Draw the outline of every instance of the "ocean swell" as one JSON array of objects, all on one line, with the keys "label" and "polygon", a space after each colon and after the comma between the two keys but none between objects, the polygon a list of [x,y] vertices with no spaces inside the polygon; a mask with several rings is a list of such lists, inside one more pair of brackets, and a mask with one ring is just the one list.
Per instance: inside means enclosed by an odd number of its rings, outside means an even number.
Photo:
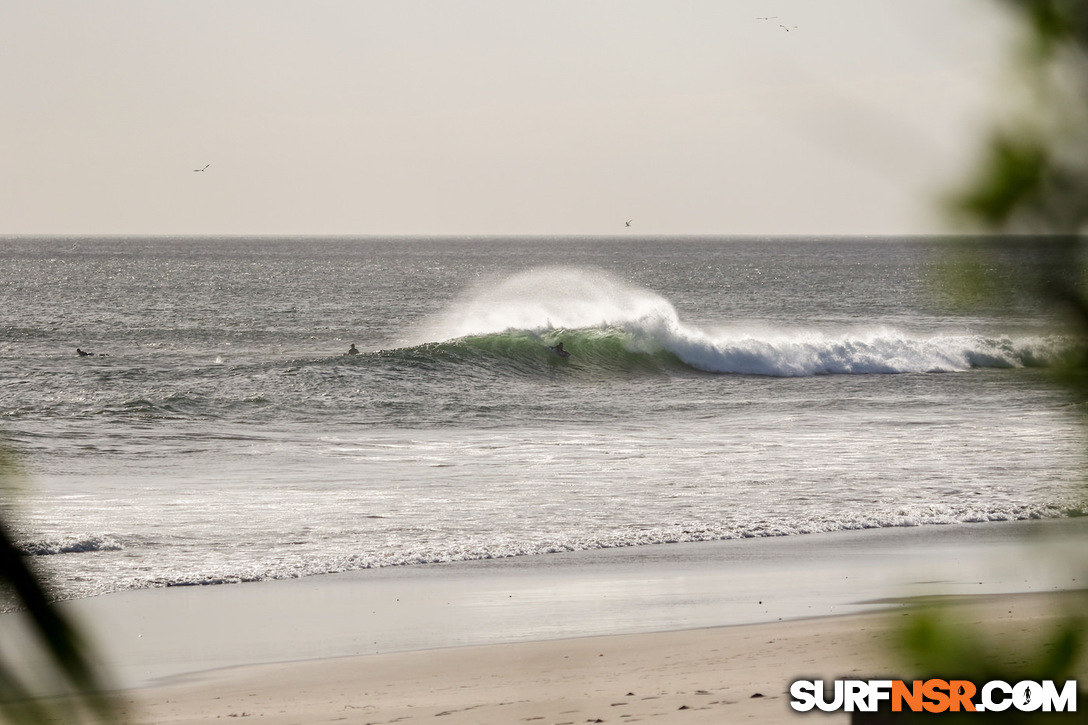
[{"label": "ocean swell", "polygon": [[516,362],[520,369],[547,356],[548,347],[561,340],[572,355],[568,362],[573,370],[608,369],[660,371],[687,369],[709,373],[791,377],[829,375],[956,372],[977,368],[1011,368],[1049,365],[1063,353],[1067,343],[1058,336],[1015,339],[968,334],[923,335],[881,325],[860,324],[848,329],[788,329],[771,326],[726,326],[712,332],[682,322],[670,301],[651,291],[616,280],[603,273],[564,268],[544,268],[525,272],[475,289],[425,328],[426,339],[445,341],[412,346],[411,353],[430,359],[482,356],[500,364]]}]

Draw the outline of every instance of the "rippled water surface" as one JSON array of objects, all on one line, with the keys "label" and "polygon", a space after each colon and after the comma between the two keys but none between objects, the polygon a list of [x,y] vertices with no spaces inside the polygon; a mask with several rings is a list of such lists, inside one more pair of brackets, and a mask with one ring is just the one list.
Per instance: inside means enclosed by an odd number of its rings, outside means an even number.
[{"label": "rippled water surface", "polygon": [[[1030,314],[999,318],[949,312],[930,287],[941,244],[915,240],[559,240],[22,239],[0,241],[0,426],[25,463],[31,485],[16,501],[21,544],[56,576],[66,595],[83,595],[122,588],[285,577],[363,567],[686,540],[1058,515],[1080,505],[1081,429],[1061,397],[1044,384],[1045,368],[1064,343]],[[572,356],[560,358],[551,348],[561,341]]]}]

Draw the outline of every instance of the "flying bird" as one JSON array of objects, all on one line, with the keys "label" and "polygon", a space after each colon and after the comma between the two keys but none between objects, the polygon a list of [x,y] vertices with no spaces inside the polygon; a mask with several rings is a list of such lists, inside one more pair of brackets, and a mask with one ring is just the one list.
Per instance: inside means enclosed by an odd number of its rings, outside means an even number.
[{"label": "flying bird", "polygon": [[794,26],[788,27],[784,25],[780,24],[779,25],[779,26],[788,32],[792,29],[796,29],[797,27],[798,26]]},{"label": "flying bird", "polygon": [[625,226],[628,227],[630,227],[632,223],[633,219],[632,220],[628,220],[625,222]]},{"label": "flying bird", "polygon": [[206,170],[210,165],[210,164],[211,163],[207,164],[202,168],[192,170],[195,172],[202,172]]},{"label": "flying bird", "polygon": [[760,20],[768,20],[777,19],[778,16],[769,16],[767,17],[758,17],[755,19]]}]

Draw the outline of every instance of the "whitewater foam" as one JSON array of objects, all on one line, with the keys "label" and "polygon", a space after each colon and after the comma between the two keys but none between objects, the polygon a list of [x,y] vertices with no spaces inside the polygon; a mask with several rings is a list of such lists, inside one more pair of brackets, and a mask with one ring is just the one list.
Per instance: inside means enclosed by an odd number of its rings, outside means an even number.
[{"label": "whitewater foam", "polygon": [[623,282],[603,272],[561,267],[537,268],[474,288],[428,327],[429,340],[450,340],[515,331],[539,336],[556,331],[620,331],[628,352],[639,354],[671,353],[685,364],[702,372],[790,377],[836,374],[874,374],[958,372],[977,367],[1013,367],[1049,365],[1065,347],[1061,338],[990,338],[977,335],[918,335],[885,326],[840,330],[754,328],[720,329],[711,333],[682,322],[670,301],[650,290]]},{"label": "whitewater foam", "polygon": [[119,551],[124,548],[120,542],[110,537],[90,535],[83,537],[74,536],[56,540],[47,540],[27,541],[19,544],[20,549],[26,556],[52,556],[62,554],[68,554],[89,553],[103,551]]},{"label": "whitewater foam", "polygon": [[789,377],[828,374],[875,374],[956,372],[978,367],[1019,367],[1046,364],[1062,353],[1063,340],[1035,338],[1015,342],[1006,338],[997,339],[974,335],[958,336],[941,335],[921,336],[890,328],[861,329],[834,333],[811,330],[789,332],[769,331],[759,334],[720,334],[713,338],[698,330],[680,326],[659,332],[661,344],[687,364],[707,372],[763,375]]}]

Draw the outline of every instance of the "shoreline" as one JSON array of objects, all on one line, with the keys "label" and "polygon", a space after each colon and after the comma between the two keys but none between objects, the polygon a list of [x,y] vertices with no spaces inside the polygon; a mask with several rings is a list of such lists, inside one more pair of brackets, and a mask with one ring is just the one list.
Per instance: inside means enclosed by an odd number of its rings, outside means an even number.
[{"label": "shoreline", "polygon": [[62,603],[87,629],[120,689],[130,689],[188,673],[256,664],[458,647],[767,623],[833,615],[866,613],[898,606],[890,601],[920,596],[1038,592],[1077,588],[1076,573],[1088,566],[1075,542],[1088,534],[1088,517],[835,532],[798,536],[656,545],[431,565],[364,570],[290,580],[121,592]]},{"label": "shoreline", "polygon": [[[799,536],[661,545],[349,572],[294,580],[123,592],[61,603],[86,630],[120,700],[139,723],[194,723],[216,718],[259,715],[265,723],[408,722],[442,716],[444,723],[623,721],[655,716],[656,722],[722,722],[751,716],[761,722],[793,721],[786,694],[792,679],[894,672],[887,636],[910,603],[936,596],[967,612],[966,601],[996,614],[976,617],[1017,631],[1047,624],[1058,604],[1085,586],[1087,517],[837,532]],[[0,632],[18,653],[17,615],[0,616]]]},{"label": "shoreline", "polygon": [[[719,723],[746,720],[763,723],[825,722],[848,723],[848,713],[797,713],[789,707],[788,685],[796,679],[832,679],[840,677],[910,677],[911,666],[896,644],[897,626],[912,613],[890,614],[885,611],[769,623],[451,648],[247,666],[206,673],[122,694],[122,708],[138,722],[154,725],[186,725],[220,718],[253,717],[272,725],[312,724],[342,722],[366,724],[439,722],[449,725],[481,725],[528,722],[568,725],[589,722]],[[964,597],[946,612],[968,627],[984,626],[997,638],[1045,635],[1062,611],[1083,606],[1084,591]]]}]

